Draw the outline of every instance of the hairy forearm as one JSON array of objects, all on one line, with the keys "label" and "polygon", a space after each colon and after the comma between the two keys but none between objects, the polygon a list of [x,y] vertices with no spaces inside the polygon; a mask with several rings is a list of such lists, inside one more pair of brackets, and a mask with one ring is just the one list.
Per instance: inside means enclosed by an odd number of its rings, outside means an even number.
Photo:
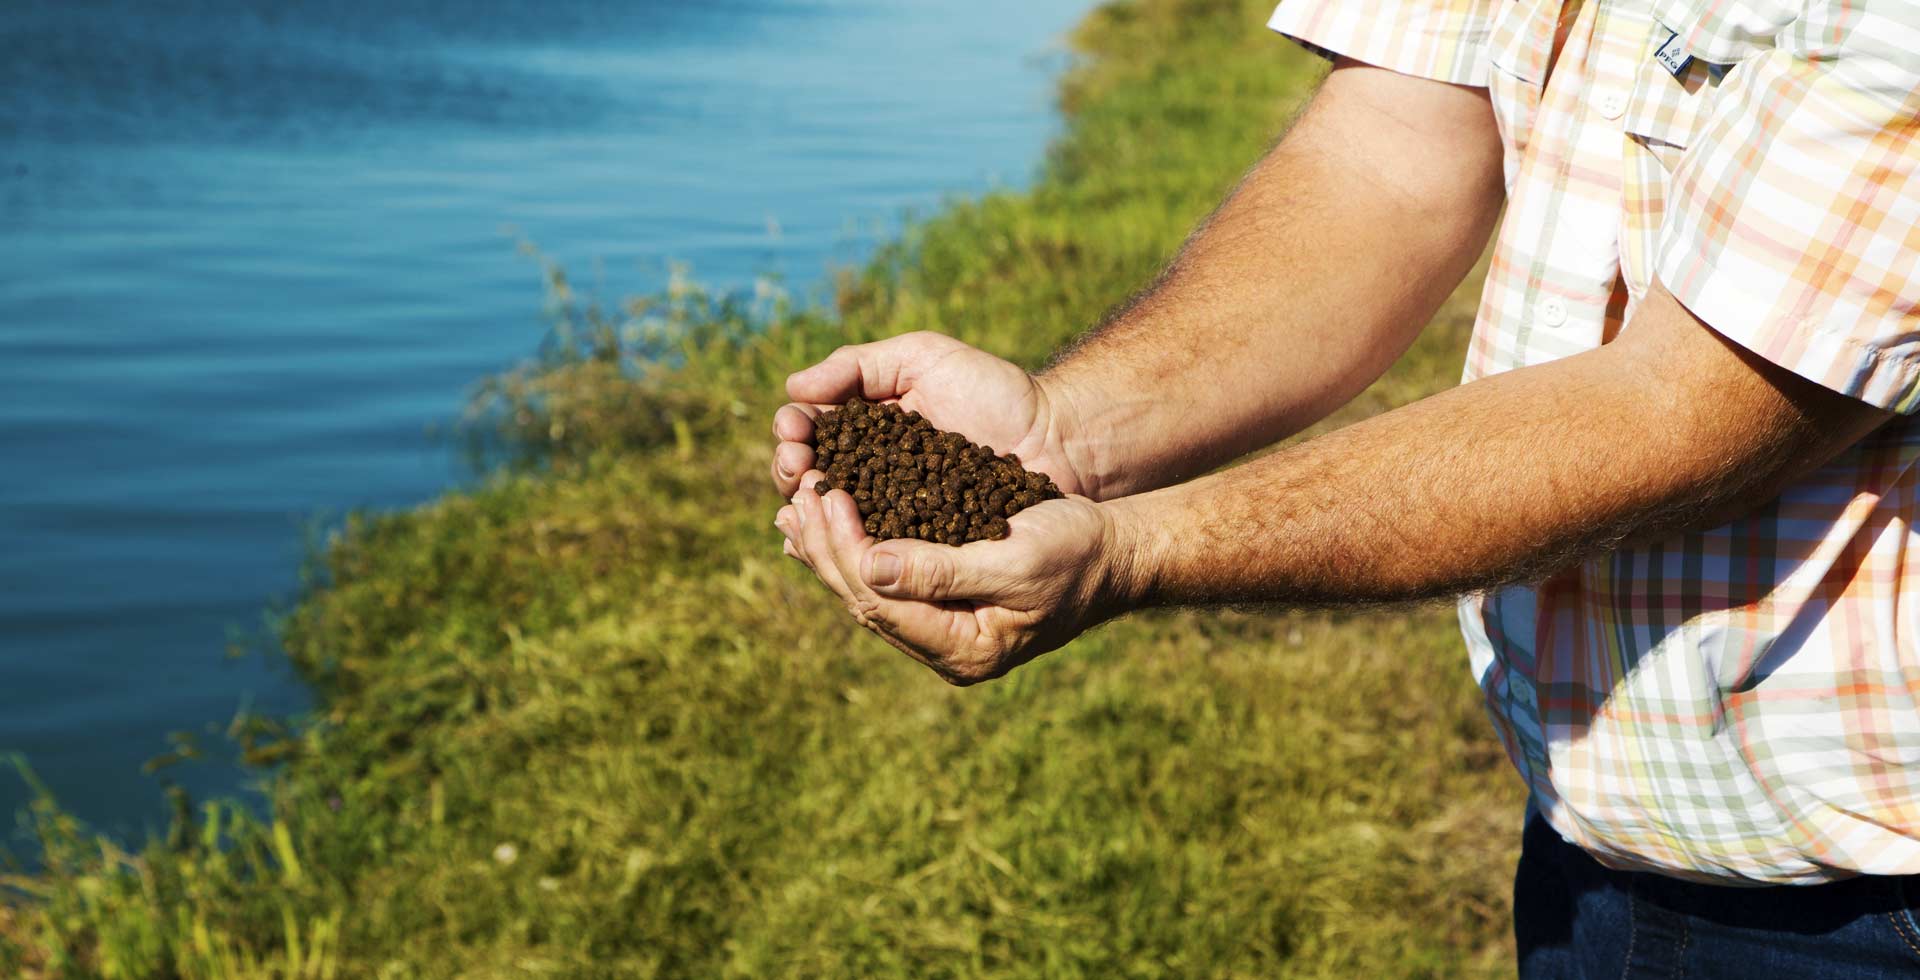
[{"label": "hairy forearm", "polygon": [[1480,96],[1453,89],[1428,94],[1461,118],[1449,127],[1451,145],[1431,146],[1430,118],[1403,119],[1391,101],[1402,85],[1437,86],[1364,69],[1333,78],[1303,118],[1190,240],[1159,281],[1110,320],[1073,345],[1040,379],[1050,398],[1066,404],[1082,429],[1069,435],[1095,497],[1110,498],[1175,482],[1303,429],[1351,399],[1399,356],[1478,257],[1497,215],[1501,195],[1497,138]]},{"label": "hairy forearm", "polygon": [[1605,349],[1479,381],[1190,484],[1111,502],[1128,605],[1258,602],[1333,604],[1430,598],[1538,578],[1630,539],[1717,525],[1773,497],[1786,480],[1817,465],[1867,434],[1885,416],[1865,410],[1820,414],[1818,407],[1840,396],[1807,396],[1803,385],[1735,384],[1686,387],[1674,383],[1676,365],[1638,350]]}]

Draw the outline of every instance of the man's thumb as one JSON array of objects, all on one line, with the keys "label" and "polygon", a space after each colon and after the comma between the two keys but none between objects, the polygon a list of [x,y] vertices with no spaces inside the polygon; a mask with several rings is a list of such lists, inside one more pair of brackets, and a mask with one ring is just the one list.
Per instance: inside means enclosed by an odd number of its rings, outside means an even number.
[{"label": "man's thumb", "polygon": [[796,401],[820,404],[836,404],[863,393],[862,369],[859,357],[849,349],[843,349],[824,360],[789,376],[786,383],[787,395]]},{"label": "man's thumb", "polygon": [[904,540],[896,540],[877,546],[869,553],[863,573],[867,584],[882,595],[926,601],[983,598],[983,577],[958,547]]}]

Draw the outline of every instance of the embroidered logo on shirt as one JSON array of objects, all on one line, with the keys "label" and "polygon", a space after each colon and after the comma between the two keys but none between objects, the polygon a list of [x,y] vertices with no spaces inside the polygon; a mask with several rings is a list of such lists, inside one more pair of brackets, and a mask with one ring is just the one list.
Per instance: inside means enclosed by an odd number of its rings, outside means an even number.
[{"label": "embroidered logo on shirt", "polygon": [[1684,50],[1684,46],[1679,42],[1677,33],[1667,28],[1667,38],[1654,53],[1654,59],[1673,76],[1678,78],[1684,74],[1692,59]]}]

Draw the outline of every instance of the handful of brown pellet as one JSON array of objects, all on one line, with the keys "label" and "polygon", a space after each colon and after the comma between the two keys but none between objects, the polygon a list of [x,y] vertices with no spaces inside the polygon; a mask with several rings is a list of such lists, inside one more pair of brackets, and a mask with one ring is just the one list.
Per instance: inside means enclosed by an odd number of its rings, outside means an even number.
[{"label": "handful of brown pellet", "polygon": [[820,416],[815,423],[816,467],[826,475],[814,487],[821,496],[837,488],[852,494],[868,533],[882,539],[905,537],[956,545],[978,540],[1005,538],[1010,530],[1006,519],[1035,503],[1064,496],[1050,478],[1024,469],[1016,455],[1000,456],[956,433],[938,430],[917,413],[856,398]]}]

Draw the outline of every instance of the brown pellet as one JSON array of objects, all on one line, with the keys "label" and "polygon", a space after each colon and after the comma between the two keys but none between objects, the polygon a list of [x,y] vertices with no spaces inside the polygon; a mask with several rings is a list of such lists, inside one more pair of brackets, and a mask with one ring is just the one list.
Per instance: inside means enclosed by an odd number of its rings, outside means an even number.
[{"label": "brown pellet", "polygon": [[1036,503],[1064,496],[1049,477],[1025,469],[1015,455],[1001,456],[954,433],[937,429],[917,413],[857,398],[815,420],[816,467],[826,475],[814,488],[821,496],[836,488],[852,493],[868,532],[880,538],[909,537],[953,545],[1008,536],[1007,518]]}]

